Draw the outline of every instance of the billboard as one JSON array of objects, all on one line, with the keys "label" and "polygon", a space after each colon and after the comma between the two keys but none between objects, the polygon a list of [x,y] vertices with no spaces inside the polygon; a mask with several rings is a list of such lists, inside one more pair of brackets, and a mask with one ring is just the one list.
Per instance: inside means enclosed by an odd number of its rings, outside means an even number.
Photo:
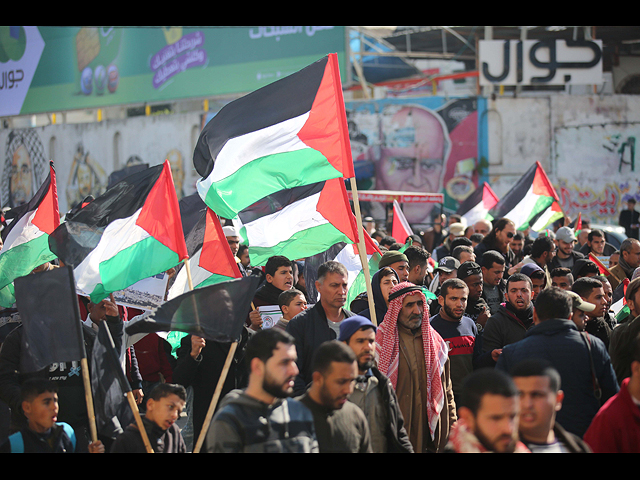
[{"label": "billboard", "polygon": [[171,101],[181,99],[240,94],[252,91],[303,68],[329,53],[338,53],[342,78],[345,78],[345,27],[338,26],[172,27],[114,27],[0,26],[0,116],[20,115],[138,103]]}]

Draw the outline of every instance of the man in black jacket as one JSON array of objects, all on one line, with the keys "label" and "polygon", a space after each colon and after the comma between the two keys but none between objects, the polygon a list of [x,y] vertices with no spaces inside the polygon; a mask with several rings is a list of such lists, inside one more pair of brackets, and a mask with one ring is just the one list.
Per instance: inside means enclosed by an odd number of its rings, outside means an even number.
[{"label": "man in black jacket", "polygon": [[356,354],[359,375],[357,379],[355,388],[349,399],[363,410],[369,422],[372,446],[375,453],[414,453],[413,449],[404,426],[404,420],[400,410],[395,392],[388,378],[379,371],[374,365],[375,339],[376,327],[370,320],[357,314],[341,322],[339,340],[346,343]]},{"label": "man in black jacket", "polygon": [[294,337],[298,356],[299,375],[297,376],[294,391],[295,396],[303,394],[312,380],[311,362],[317,347],[325,341],[337,339],[341,322],[346,318],[353,316],[352,312],[344,308],[347,298],[348,273],[345,266],[335,261],[329,261],[319,267],[315,285],[321,300],[311,308],[295,316],[286,327],[286,331]]}]

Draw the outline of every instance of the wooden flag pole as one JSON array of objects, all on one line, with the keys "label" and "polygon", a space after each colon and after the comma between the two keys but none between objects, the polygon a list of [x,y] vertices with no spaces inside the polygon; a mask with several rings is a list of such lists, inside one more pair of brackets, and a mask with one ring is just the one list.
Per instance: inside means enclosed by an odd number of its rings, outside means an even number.
[{"label": "wooden flag pole", "polygon": [[140,432],[147,453],[154,453],[154,451],[150,444],[150,442],[145,428],[134,396],[131,390],[129,390],[126,395],[131,409],[134,415],[136,423]]},{"label": "wooden flag pole", "polygon": [[365,280],[370,314],[372,323],[377,326],[377,321],[371,283],[371,279],[368,262],[365,241],[363,233],[363,227],[355,176],[350,179],[358,231],[358,249],[361,262],[365,276]]},{"label": "wooden flag pole", "polygon": [[237,340],[231,344],[221,375],[219,379],[206,416],[195,447],[192,453],[199,453],[209,428],[219,398],[230,367],[231,362],[235,354],[238,344]]},{"label": "wooden flag pole", "polygon": [[88,363],[86,356],[81,359],[81,365],[87,408],[88,421],[92,443],[98,441],[96,422],[92,394]]}]

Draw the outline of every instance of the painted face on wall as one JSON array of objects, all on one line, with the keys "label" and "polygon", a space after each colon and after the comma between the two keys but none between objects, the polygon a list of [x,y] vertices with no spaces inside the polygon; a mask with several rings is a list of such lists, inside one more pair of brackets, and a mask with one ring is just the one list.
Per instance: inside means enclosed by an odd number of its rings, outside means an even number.
[{"label": "painted face on wall", "polygon": [[[384,136],[379,157],[376,162],[376,189],[428,193],[439,193],[442,188],[442,179],[449,150],[448,134],[443,124],[437,115],[423,108],[413,106],[400,108],[384,126]],[[403,205],[404,214],[410,223],[427,222],[432,208],[432,204]]]},{"label": "painted face on wall", "polygon": [[34,193],[32,190],[32,168],[31,159],[28,150],[24,145],[20,145],[15,151],[12,158],[10,184],[10,188],[11,206],[17,206],[26,203],[31,199]]}]

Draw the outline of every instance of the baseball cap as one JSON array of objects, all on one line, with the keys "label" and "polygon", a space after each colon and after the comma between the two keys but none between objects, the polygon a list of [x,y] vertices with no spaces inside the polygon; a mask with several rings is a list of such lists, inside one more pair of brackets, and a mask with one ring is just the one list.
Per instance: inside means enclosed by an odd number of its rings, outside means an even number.
[{"label": "baseball cap", "polygon": [[464,235],[465,230],[465,226],[461,223],[452,223],[449,227],[449,233],[457,237]]},{"label": "baseball cap", "polygon": [[523,275],[529,276],[534,272],[539,270],[542,271],[542,268],[538,265],[534,263],[530,263],[523,265],[523,266],[520,271],[520,273],[525,274]]},{"label": "baseball cap", "polygon": [[435,271],[441,270],[446,273],[450,273],[455,270],[457,270],[460,266],[460,261],[453,257],[447,256],[439,260]]},{"label": "baseball cap", "polygon": [[556,231],[555,236],[556,239],[569,243],[576,241],[574,230],[569,227],[563,226]]},{"label": "baseball cap", "polygon": [[596,305],[587,302],[581,297],[576,293],[572,291],[565,291],[570,295],[572,299],[573,305],[573,309],[579,309],[585,312],[590,312],[596,309]]},{"label": "baseball cap", "polygon": [[474,262],[470,261],[465,261],[467,262],[462,263],[458,269],[457,274],[457,278],[463,279],[473,275],[479,274],[483,273],[480,265]]}]

